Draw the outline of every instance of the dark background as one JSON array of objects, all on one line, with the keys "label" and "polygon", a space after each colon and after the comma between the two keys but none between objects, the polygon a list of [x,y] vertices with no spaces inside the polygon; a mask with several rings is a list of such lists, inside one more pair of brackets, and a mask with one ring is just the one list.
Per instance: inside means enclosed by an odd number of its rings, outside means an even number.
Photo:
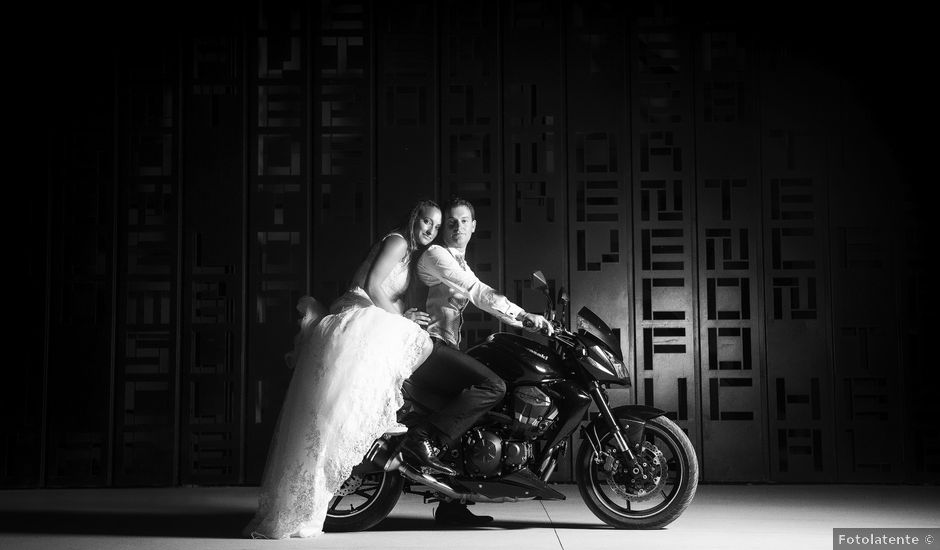
[{"label": "dark background", "polygon": [[[586,304],[619,331],[635,383],[629,390],[610,390],[615,403],[645,403],[665,409],[691,435],[707,481],[842,482],[936,482],[940,476],[937,381],[926,322],[932,298],[927,268],[935,222],[929,173],[935,124],[929,20],[899,2],[859,10],[837,10],[812,3],[687,5],[667,2],[485,1],[165,3],[115,11],[86,7],[31,9],[12,19],[9,119],[17,137],[9,184],[10,319],[16,322],[5,372],[0,481],[6,487],[257,483],[289,374],[282,361],[296,331],[294,304],[306,292],[328,302],[338,295],[371,241],[393,225],[417,198],[461,195],[475,203],[479,225],[469,256],[477,274],[531,311],[543,306],[527,279],[537,267],[570,290],[575,310]],[[466,341],[477,342],[499,326],[475,310],[467,313]],[[557,475],[570,480],[570,462]]]}]

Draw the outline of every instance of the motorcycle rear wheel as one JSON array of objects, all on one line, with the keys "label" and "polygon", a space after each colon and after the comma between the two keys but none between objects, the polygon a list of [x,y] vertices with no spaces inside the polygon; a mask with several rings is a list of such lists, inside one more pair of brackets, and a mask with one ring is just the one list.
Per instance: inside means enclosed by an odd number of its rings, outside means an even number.
[{"label": "motorcycle rear wheel", "polygon": [[659,416],[647,421],[643,440],[653,445],[661,452],[667,468],[664,482],[648,494],[640,497],[622,482],[628,475],[624,471],[624,465],[617,464],[615,471],[606,470],[611,460],[607,456],[617,457],[618,453],[614,444],[612,434],[609,430],[599,435],[602,446],[601,463],[596,462],[597,454],[588,441],[583,441],[577,459],[576,478],[582,498],[590,510],[600,519],[609,525],[619,528],[642,529],[657,529],[666,526],[682,514],[694,496],[698,481],[698,464],[695,452],[687,436],[674,422],[663,416]]},{"label": "motorcycle rear wheel", "polygon": [[397,471],[386,472],[382,471],[363,476],[352,476],[344,483],[344,487],[354,487],[348,494],[335,494],[330,503],[324,525],[323,530],[329,532],[352,532],[366,530],[374,526],[387,517],[397,503],[401,495],[404,481]]}]

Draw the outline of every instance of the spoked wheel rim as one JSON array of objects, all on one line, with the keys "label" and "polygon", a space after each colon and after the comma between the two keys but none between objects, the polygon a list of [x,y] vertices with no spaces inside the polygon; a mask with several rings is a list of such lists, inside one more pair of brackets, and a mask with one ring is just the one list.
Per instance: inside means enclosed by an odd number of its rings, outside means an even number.
[{"label": "spoked wheel rim", "polygon": [[388,472],[383,472],[362,476],[352,476],[347,479],[331,500],[327,509],[327,516],[337,518],[348,518],[362,513],[369,509],[376,501]]},{"label": "spoked wheel rim", "polygon": [[[590,465],[588,469],[592,490],[600,504],[616,515],[631,519],[641,519],[653,516],[663,511],[679,497],[687,468],[686,459],[679,443],[674,436],[659,426],[648,422],[645,428],[644,441],[654,445],[662,454],[667,466],[667,472],[665,482],[658,486],[656,492],[645,497],[633,500],[620,494],[631,492],[623,484],[618,482],[622,478],[623,465],[615,472],[606,472],[604,460],[598,465],[594,460],[596,452],[591,453]],[[620,454],[614,445],[612,436],[608,432],[601,441],[602,449],[614,457]],[[611,484],[619,487],[619,493]]]}]

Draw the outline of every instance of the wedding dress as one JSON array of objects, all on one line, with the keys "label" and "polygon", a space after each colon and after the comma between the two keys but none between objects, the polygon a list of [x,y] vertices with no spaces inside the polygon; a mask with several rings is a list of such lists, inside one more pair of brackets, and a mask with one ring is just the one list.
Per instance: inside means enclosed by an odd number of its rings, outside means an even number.
[{"label": "wedding dress", "polygon": [[[427,332],[403,316],[390,313],[376,306],[362,288],[355,287],[340,298],[331,308],[332,313],[318,320],[314,301],[306,296],[298,306],[305,315],[288,362],[296,365],[275,430],[262,480],[258,511],[245,530],[245,535],[255,538],[313,537],[321,533],[330,500],[377,437],[396,424],[396,412],[402,405],[401,384],[430,354],[432,345]],[[382,286],[393,297],[401,297],[409,283],[408,263],[407,259],[395,265]],[[370,265],[380,247],[375,245],[364,263]]]}]

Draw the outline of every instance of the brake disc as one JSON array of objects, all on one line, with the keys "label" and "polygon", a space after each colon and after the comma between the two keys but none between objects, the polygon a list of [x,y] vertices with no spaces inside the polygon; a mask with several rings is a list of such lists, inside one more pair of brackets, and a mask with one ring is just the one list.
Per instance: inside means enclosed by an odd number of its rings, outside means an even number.
[{"label": "brake disc", "polygon": [[363,476],[352,475],[344,481],[342,485],[334,494],[336,496],[347,496],[357,491],[361,486],[364,480]]},{"label": "brake disc", "polygon": [[661,488],[665,485],[668,478],[668,468],[664,455],[656,446],[649,442],[644,442],[636,457],[641,469],[640,473],[636,475],[622,469],[626,466],[609,456],[604,468],[608,473],[607,483],[613,492],[625,499],[632,502],[642,502],[653,498]]}]

